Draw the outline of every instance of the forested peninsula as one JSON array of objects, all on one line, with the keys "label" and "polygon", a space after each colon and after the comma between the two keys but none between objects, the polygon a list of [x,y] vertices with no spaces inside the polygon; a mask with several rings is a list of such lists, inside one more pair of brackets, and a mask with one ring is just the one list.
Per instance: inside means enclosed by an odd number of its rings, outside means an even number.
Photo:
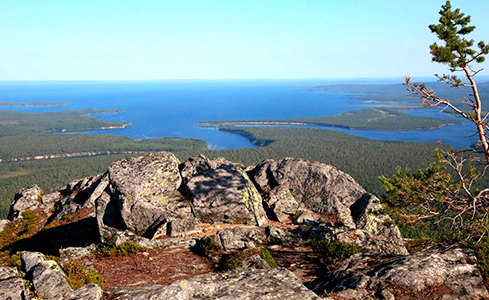
[{"label": "forested peninsula", "polygon": [[349,111],[339,115],[332,116],[305,118],[280,119],[270,120],[251,120],[229,121],[208,121],[200,122],[201,125],[281,125],[306,126],[322,126],[364,130],[422,130],[435,129],[447,125],[462,124],[460,120],[416,116],[404,113],[400,109],[390,108],[369,108],[356,111]]},{"label": "forested peninsula", "polygon": [[[303,88],[298,90],[314,92],[339,93],[344,93],[348,94],[350,98],[374,102],[395,103],[414,105],[422,109],[423,106],[421,102],[418,98],[410,96],[403,84],[399,83],[400,84],[340,84],[324,85],[308,88]],[[438,82],[428,82],[426,84],[428,88],[436,91],[437,96],[449,99],[453,101],[459,100],[461,103],[466,98],[469,91],[465,87],[457,88],[452,88],[451,86]],[[489,82],[480,82],[478,86],[481,99],[483,99],[483,103],[487,105],[489,100]]]},{"label": "forested peninsula", "polygon": [[13,136],[28,133],[36,133],[57,132],[102,129],[123,128],[131,123],[125,122],[114,122],[90,117],[89,115],[111,113],[119,113],[123,111],[119,110],[109,110],[88,109],[84,110],[71,110],[55,112],[29,113],[25,113],[17,111],[0,111],[0,137]]}]

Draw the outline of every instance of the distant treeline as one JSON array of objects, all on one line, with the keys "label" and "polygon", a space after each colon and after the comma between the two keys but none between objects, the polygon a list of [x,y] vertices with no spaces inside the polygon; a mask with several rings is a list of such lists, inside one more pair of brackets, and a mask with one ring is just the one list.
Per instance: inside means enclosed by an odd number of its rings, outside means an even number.
[{"label": "distant treeline", "polygon": [[196,139],[172,138],[163,138],[139,140],[134,140],[125,136],[86,134],[22,134],[18,135],[0,138],[0,160],[7,161],[14,159],[20,159],[28,157],[32,158],[38,156],[69,154],[83,152],[107,152],[115,153],[127,151],[199,151],[203,151],[207,150],[207,142]]},{"label": "distant treeline", "polygon": [[[401,82],[397,84],[346,84],[324,85],[311,88],[306,88],[302,90],[321,92],[344,93],[348,93],[350,98],[364,100],[372,100],[386,102],[400,102],[416,104],[422,107],[421,100],[410,96]],[[427,87],[434,90],[439,97],[454,100],[463,100],[471,96],[471,90],[463,87],[459,88],[453,88],[445,83],[433,82],[426,83]],[[482,82],[477,84],[484,105],[489,105],[489,82]]]}]

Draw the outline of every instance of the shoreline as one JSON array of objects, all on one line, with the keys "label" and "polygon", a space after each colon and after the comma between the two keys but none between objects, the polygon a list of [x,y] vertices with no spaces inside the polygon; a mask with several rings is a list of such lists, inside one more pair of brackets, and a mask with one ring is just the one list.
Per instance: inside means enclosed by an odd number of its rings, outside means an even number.
[{"label": "shoreline", "polygon": [[320,123],[297,121],[205,121],[203,122],[199,122],[200,125],[206,125],[210,127],[214,127],[218,128],[224,126],[241,126],[254,125],[277,126],[305,126],[303,127],[311,126],[341,128],[352,130],[382,131],[416,131],[429,130],[440,129],[441,127],[455,125],[457,124],[441,124],[435,127],[422,128],[400,129],[374,129],[370,128],[354,127],[344,125],[332,124]]},{"label": "shoreline", "polygon": [[119,129],[123,129],[133,124],[129,122],[121,125],[106,126],[97,128],[85,129],[63,129],[60,131],[49,132],[52,134],[60,133],[79,132],[83,131],[102,130]]}]

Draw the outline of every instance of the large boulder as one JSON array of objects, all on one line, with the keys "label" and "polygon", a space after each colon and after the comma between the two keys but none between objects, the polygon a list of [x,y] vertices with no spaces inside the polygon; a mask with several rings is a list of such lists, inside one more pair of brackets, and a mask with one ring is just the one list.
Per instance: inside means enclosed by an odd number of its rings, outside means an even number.
[{"label": "large boulder", "polygon": [[237,227],[228,228],[221,230],[216,233],[214,240],[220,247],[227,251],[232,250],[241,250],[251,248],[258,248],[262,244],[266,243],[268,237],[267,233],[267,229],[263,227],[253,226],[235,226]]},{"label": "large boulder", "polygon": [[301,159],[286,158],[279,160],[266,160],[247,172],[260,191],[264,194],[265,203],[269,213],[281,222],[292,218],[296,223],[305,224],[311,227],[305,238],[319,238],[327,240],[354,243],[373,251],[394,254],[407,254],[401,234],[391,218],[383,212],[381,204],[377,197],[366,192],[351,176],[338,170],[334,167],[317,162],[312,162]]},{"label": "large boulder", "polygon": [[30,299],[28,291],[25,289],[23,281],[18,272],[16,268],[2,267],[0,265],[0,299],[17,300],[28,300]]},{"label": "large boulder", "polygon": [[180,162],[172,153],[160,152],[114,162],[109,168],[108,173],[109,180],[108,191],[104,191],[97,200],[97,217],[100,226],[114,227],[123,230],[130,230],[141,236],[152,238],[161,235],[178,235],[196,231],[197,224],[192,213],[190,203],[179,191],[180,186],[182,182],[178,167]]},{"label": "large boulder", "polygon": [[[277,194],[283,196],[278,198],[291,198],[300,205],[293,205],[287,204],[287,206],[295,207],[296,212],[301,208],[310,210],[319,213],[326,213],[335,215],[347,226],[355,228],[354,222],[351,216],[350,207],[359,199],[366,194],[366,191],[347,174],[342,172],[331,166],[322,163],[309,161],[301,159],[287,158],[279,160],[267,160],[259,164],[253,169],[248,172],[252,180],[256,185],[261,193],[267,194],[272,193],[268,198],[277,198]],[[287,214],[293,214],[294,210],[287,207]],[[287,188],[293,197],[285,196]],[[275,205],[275,210],[280,210],[280,205]],[[275,189],[280,186],[280,191]]]},{"label": "large boulder", "polygon": [[45,299],[51,299],[58,295],[70,292],[72,292],[72,289],[66,278],[64,271],[61,268],[55,261],[46,259],[41,253],[23,251],[21,255],[22,264],[26,273],[29,278],[32,278],[32,282],[38,296],[39,296]]},{"label": "large boulder", "polygon": [[83,178],[70,182],[62,192],[66,194],[71,194],[71,200],[75,203],[83,207],[92,207],[95,205],[95,201],[102,193],[108,185],[109,182],[107,173],[103,173],[92,177],[87,177]]},{"label": "large boulder", "polygon": [[15,194],[13,202],[11,204],[7,218],[11,221],[21,217],[22,212],[29,210],[33,211],[40,207],[41,205],[42,196],[44,192],[38,185],[33,185],[26,188],[22,189]]},{"label": "large boulder", "polygon": [[261,299],[274,300],[290,299],[299,300],[319,300],[320,298],[311,291],[304,287],[297,277],[288,270],[281,268],[270,268],[260,269],[243,268],[224,273],[211,273],[173,282],[172,284],[165,286],[158,285],[137,287],[117,288],[107,293],[111,299],[124,300],[187,300],[208,299],[231,300],[263,300]]},{"label": "large boulder", "polygon": [[476,259],[470,249],[455,245],[448,246],[436,245],[409,256],[397,256],[384,258],[373,254],[357,254],[344,261],[339,269],[316,280],[310,286],[317,294],[335,293],[343,299],[403,299],[402,295],[408,294],[423,300],[428,294],[434,299],[489,299],[489,294],[484,286],[482,278],[476,264]]},{"label": "large boulder", "polygon": [[99,285],[93,284],[87,284],[73,291],[58,295],[51,300],[98,300],[102,299],[103,295],[103,292]]},{"label": "large boulder", "polygon": [[266,222],[266,218],[262,203],[262,198],[251,181],[241,165],[228,162],[222,159],[211,161],[204,157],[200,156],[189,162],[185,162],[182,171],[187,181],[186,188],[188,194],[192,200],[192,209],[196,218],[204,222],[212,222],[239,223],[253,225],[261,225]]},{"label": "large boulder", "polygon": [[318,239],[330,241],[336,241],[356,244],[364,248],[374,252],[393,254],[407,255],[408,251],[405,247],[403,238],[398,228],[389,216],[382,212],[382,209],[378,199],[374,195],[367,194],[350,207],[356,228],[330,223],[332,222],[317,222],[307,230],[303,236],[306,239]]}]

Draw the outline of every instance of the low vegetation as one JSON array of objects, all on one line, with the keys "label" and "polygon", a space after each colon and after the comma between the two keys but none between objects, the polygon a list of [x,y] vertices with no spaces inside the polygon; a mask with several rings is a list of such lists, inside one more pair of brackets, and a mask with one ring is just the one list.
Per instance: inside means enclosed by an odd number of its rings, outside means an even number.
[{"label": "low vegetation", "polygon": [[133,242],[128,241],[117,245],[116,242],[118,237],[114,235],[110,238],[98,244],[94,254],[101,256],[124,256],[132,254],[138,252],[147,251],[147,248]]},{"label": "low vegetation", "polygon": [[76,261],[72,261],[67,263],[63,265],[63,269],[66,273],[66,277],[70,285],[74,289],[76,289],[90,283],[94,283],[98,285],[103,289],[105,286],[105,281],[103,277],[94,269],[86,269],[81,263]]},{"label": "low vegetation", "polygon": [[315,238],[308,241],[308,246],[314,251],[322,254],[321,262],[327,270],[333,270],[337,268],[342,261],[348,258],[354,254],[359,253],[365,252],[365,249],[359,246],[354,244],[336,241],[327,241],[319,238]]},{"label": "low vegetation", "polygon": [[221,267],[225,270],[230,270],[243,267],[243,262],[248,258],[254,255],[259,255],[271,268],[277,267],[277,263],[268,249],[264,247],[259,248],[253,248],[242,251],[235,252],[228,255],[223,255],[220,263]]},{"label": "low vegetation", "polygon": [[3,231],[0,231],[0,250],[5,250],[11,244],[17,241],[22,239],[27,238],[33,235],[39,230],[40,222],[39,216],[30,210],[27,210],[21,213],[22,218],[17,219],[8,223],[5,227]]}]

